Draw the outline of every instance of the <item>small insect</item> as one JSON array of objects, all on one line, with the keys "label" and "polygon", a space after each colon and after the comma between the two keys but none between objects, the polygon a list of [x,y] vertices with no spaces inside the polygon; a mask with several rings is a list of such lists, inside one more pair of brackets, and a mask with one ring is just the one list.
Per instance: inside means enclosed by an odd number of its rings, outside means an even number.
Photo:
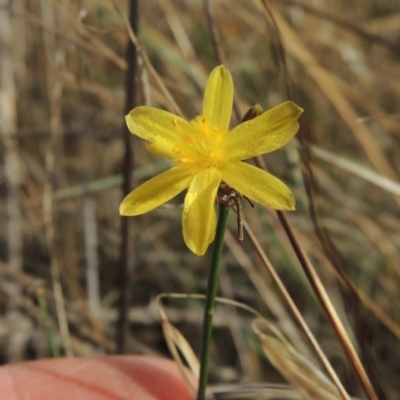
[{"label": "small insect", "polygon": [[245,196],[244,196],[239,192],[229,186],[225,182],[221,181],[217,194],[217,200],[216,198],[217,203],[223,205],[227,207],[234,207],[237,215],[238,233],[238,240],[242,242],[244,237],[243,230],[243,222],[241,201],[244,197],[254,209],[254,204]]}]

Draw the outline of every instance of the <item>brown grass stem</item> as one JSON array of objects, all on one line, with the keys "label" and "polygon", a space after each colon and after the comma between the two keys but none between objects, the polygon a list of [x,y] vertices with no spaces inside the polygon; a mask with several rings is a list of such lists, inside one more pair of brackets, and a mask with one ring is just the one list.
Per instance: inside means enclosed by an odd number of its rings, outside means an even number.
[{"label": "brown grass stem", "polygon": [[[134,256],[132,258],[134,242],[134,232],[132,228],[132,222],[129,218],[121,217],[121,235],[122,239],[120,252],[120,256],[118,280],[120,293],[120,299],[118,329],[117,340],[118,353],[128,353],[129,349],[128,341],[129,335],[129,325],[128,314],[130,303],[131,278],[134,267]],[[128,40],[126,56],[127,67],[125,86],[125,114],[128,114],[130,110],[136,106],[136,80],[138,64],[138,56],[136,47],[132,41]],[[132,136],[125,123],[123,126],[123,134],[125,151],[122,168],[123,180],[122,190],[125,197],[132,189],[131,174],[135,164],[135,155],[132,140]],[[129,0],[129,18],[128,25],[137,35],[139,20],[139,0]]]}]

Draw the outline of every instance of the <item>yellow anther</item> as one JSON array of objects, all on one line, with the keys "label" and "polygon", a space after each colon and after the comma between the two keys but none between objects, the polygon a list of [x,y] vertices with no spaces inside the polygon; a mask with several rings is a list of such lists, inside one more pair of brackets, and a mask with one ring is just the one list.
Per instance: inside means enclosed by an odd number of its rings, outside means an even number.
[{"label": "yellow anther", "polygon": [[215,126],[212,128],[214,132],[215,132],[219,129]]},{"label": "yellow anther", "polygon": [[204,116],[202,119],[202,120],[203,125],[206,121],[206,119]]},{"label": "yellow anther", "polygon": [[178,123],[176,118],[174,118],[172,122],[174,126],[177,126]]}]

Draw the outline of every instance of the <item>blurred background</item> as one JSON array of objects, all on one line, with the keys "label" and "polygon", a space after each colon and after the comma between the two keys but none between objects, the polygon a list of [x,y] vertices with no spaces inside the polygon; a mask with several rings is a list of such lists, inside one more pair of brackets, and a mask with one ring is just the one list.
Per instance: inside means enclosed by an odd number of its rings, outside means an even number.
[{"label": "blurred background", "polygon": [[[233,75],[236,96],[232,128],[252,105],[259,103],[265,110],[291,98],[305,110],[297,137],[283,149],[263,157],[268,169],[290,186],[296,197],[296,211],[287,215],[298,243],[315,267],[380,399],[395,398],[400,391],[400,293],[399,236],[400,168],[400,5],[398,0],[293,0],[269,1],[131,0],[0,0],[0,364],[60,355],[89,356],[121,352],[169,356],[155,302],[158,293],[205,293],[211,251],[199,259],[184,246],[181,230],[182,194],[167,205],[140,217],[121,219],[117,210],[125,192],[169,167],[167,162],[147,152],[143,143],[125,130],[124,114],[135,105],[149,104],[192,119],[201,112],[203,90],[211,69],[224,62]],[[319,302],[308,282],[281,218],[273,211],[243,203],[244,217],[350,395],[363,396],[355,375]],[[235,214],[231,213],[221,278],[220,296],[240,301],[260,311],[271,324],[281,330],[296,349],[317,366],[318,361],[271,275],[257,254],[248,234],[238,243]],[[216,315],[210,380],[215,383],[262,382],[266,388],[286,383],[285,374],[274,369],[251,330],[251,318],[232,307],[220,307]],[[201,335],[202,301],[166,299],[168,319],[186,336],[198,355]],[[128,35],[129,20],[138,36]]]}]

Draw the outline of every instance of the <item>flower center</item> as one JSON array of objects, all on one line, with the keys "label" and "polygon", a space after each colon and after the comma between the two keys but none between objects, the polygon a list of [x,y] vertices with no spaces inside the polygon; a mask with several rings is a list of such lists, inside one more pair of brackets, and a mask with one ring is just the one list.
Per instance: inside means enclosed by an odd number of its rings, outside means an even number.
[{"label": "flower center", "polygon": [[202,169],[210,167],[217,167],[223,160],[223,154],[221,150],[221,144],[227,132],[219,130],[216,126],[213,126],[204,116],[199,116],[190,122],[192,129],[189,131],[181,129],[176,119],[172,122],[176,127],[178,135],[181,139],[179,145],[173,150],[177,155],[177,161],[183,163],[187,164],[197,169]]}]

